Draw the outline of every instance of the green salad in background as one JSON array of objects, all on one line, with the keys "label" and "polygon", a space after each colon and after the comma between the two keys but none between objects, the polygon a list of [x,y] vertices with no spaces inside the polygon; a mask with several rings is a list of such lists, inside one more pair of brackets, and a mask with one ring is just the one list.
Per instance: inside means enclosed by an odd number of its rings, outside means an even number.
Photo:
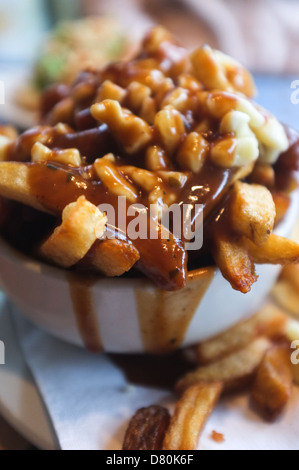
[{"label": "green salad in background", "polygon": [[29,81],[20,91],[17,98],[19,105],[33,110],[38,108],[40,93],[47,87],[58,82],[66,84],[70,84],[80,71],[92,67],[99,67],[107,62],[122,59],[129,55],[132,46],[128,38],[119,25],[114,19],[105,17],[89,17],[84,19],[59,23],[41,49],[40,55],[34,66],[32,75]]}]

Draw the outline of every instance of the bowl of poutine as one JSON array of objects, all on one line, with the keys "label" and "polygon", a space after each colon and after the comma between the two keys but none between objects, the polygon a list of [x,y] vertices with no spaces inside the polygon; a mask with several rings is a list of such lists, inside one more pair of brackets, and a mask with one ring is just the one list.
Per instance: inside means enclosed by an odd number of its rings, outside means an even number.
[{"label": "bowl of poutine", "polygon": [[42,125],[14,137],[5,127],[0,130],[1,261],[0,280],[3,289],[24,314],[40,327],[61,338],[94,351],[164,353],[202,341],[217,334],[254,313],[271,288],[279,273],[280,265],[299,262],[299,245],[287,239],[297,217],[298,198],[294,173],[298,166],[299,135],[285,127],[273,116],[254,102],[255,86],[250,73],[238,63],[220,52],[205,46],[188,53],[162,27],[155,27],[144,39],[140,53],[133,60],[110,64],[101,69],[84,71],[62,94],[59,85],[45,92],[42,102]]}]

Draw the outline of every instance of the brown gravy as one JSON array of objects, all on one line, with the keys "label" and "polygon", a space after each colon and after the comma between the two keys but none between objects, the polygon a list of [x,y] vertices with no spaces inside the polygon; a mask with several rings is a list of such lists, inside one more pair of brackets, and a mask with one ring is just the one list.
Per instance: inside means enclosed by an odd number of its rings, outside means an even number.
[{"label": "brown gravy", "polygon": [[92,293],[92,288],[98,278],[86,274],[82,275],[72,272],[67,272],[67,277],[69,284],[70,295],[72,300],[74,312],[79,333],[86,348],[93,353],[98,353],[104,351],[100,334],[100,330],[97,318],[97,312]]},{"label": "brown gravy", "polygon": [[[30,152],[34,142],[39,141],[52,149],[77,148],[84,159],[84,167],[76,169],[52,163],[36,164],[27,163],[29,170],[29,183],[31,192],[48,212],[59,217],[65,206],[75,201],[82,195],[96,205],[108,203],[117,208],[117,200],[96,177],[90,164],[107,153],[114,152],[120,165],[131,164],[144,168],[144,156],[141,152],[132,156],[127,154],[113,136],[105,124],[99,125],[92,117],[89,108],[95,101],[98,87],[107,79],[126,89],[134,80],[152,87],[158,104],[160,71],[173,79],[162,94],[174,88],[179,75],[185,71],[187,52],[167,38],[155,52],[151,52],[151,38],[144,42],[144,53],[131,63],[111,64],[101,71],[91,71],[82,73],[72,88],[59,85],[44,94],[41,113],[45,123],[57,124],[61,119],[55,120],[55,110],[66,99],[71,99],[71,112],[65,121],[72,126],[66,133],[60,133],[55,127],[45,126],[27,132],[11,146],[10,159],[16,161],[30,161]],[[136,267],[154,282],[160,288],[148,287],[136,289],[136,301],[139,313],[139,320],[145,351],[153,353],[163,353],[173,351],[181,345],[194,314],[214,275],[214,268],[205,268],[188,277],[187,266],[187,254],[181,241],[170,235],[169,240],[128,240],[140,251],[141,259]],[[205,237],[210,223],[208,217],[224,198],[233,181],[234,171],[217,167],[207,161],[199,175],[191,175],[183,190],[165,187],[165,191],[176,192],[177,202],[183,204],[195,203],[204,205]],[[71,272],[67,274],[78,327],[87,348],[95,352],[103,350],[92,292],[93,278]],[[291,149],[276,163],[276,173],[281,176],[281,188],[285,184],[293,169],[298,167],[298,136],[289,134]],[[204,107],[197,106],[195,111],[184,115],[186,131],[190,131],[206,117]],[[211,131],[205,137],[211,145],[219,139],[218,124],[211,122]],[[75,88],[86,84],[88,91],[83,100],[73,100]],[[148,207],[148,197],[140,191],[138,202]],[[151,144],[159,144],[159,137],[153,132]],[[178,169],[174,158],[168,170]],[[135,139],[134,132],[127,135],[128,143]],[[197,86],[189,96],[196,99]]]},{"label": "brown gravy", "polygon": [[[48,162],[47,163],[35,164],[28,163],[29,171],[29,183],[32,193],[49,213],[60,215],[65,206],[78,199],[80,195],[85,195],[88,200],[96,205],[107,203],[113,205],[117,216],[118,202],[117,197],[110,194],[101,182],[96,179],[92,166],[88,166],[76,169]],[[185,285],[187,273],[187,254],[181,240],[175,239],[171,233],[169,239],[153,239],[149,237],[145,240],[139,239],[131,241],[139,251],[141,256],[137,268],[156,283],[160,287],[167,290],[175,290],[181,288]],[[219,202],[227,191],[233,178],[233,171],[215,167],[208,162],[200,175],[190,175],[188,182],[183,189],[173,188],[164,188],[177,193],[177,201],[186,204],[203,204],[205,218]],[[140,191],[138,202],[148,207],[147,195]],[[130,217],[126,221],[130,223]],[[118,227],[114,227],[117,233]]]},{"label": "brown gravy", "polygon": [[184,340],[187,331],[193,317],[214,276],[214,268],[206,268],[189,275],[189,279],[184,289],[173,292],[169,292],[158,289],[148,288],[138,288],[135,292],[136,302],[138,310],[140,330],[143,340],[144,348],[147,353],[162,354],[169,353],[179,348]]}]

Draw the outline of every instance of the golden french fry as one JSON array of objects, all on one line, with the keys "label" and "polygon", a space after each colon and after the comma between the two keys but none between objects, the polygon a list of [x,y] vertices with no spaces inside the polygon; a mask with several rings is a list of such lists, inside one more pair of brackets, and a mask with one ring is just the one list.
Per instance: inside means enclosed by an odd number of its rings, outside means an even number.
[{"label": "golden french fry", "polygon": [[281,413],[287,404],[291,396],[293,380],[292,373],[292,366],[290,358],[290,350],[288,346],[283,345],[274,347],[267,352],[259,367],[253,384],[252,393],[252,398],[264,414],[268,417],[274,418]]},{"label": "golden french fry", "polygon": [[66,267],[71,267],[83,258],[96,240],[101,226],[103,235],[105,229],[105,225],[107,221],[107,217],[95,206],[88,201],[84,196],[80,196],[76,202],[68,205],[64,210],[62,216],[62,224],[54,230],[53,234],[44,243],[41,247],[40,251],[42,255],[59,266]]},{"label": "golden french fry", "polygon": [[244,243],[247,247],[255,263],[262,264],[278,264],[285,265],[299,262],[299,245],[295,242],[279,236],[271,234],[266,243],[262,246],[258,247],[248,239],[244,240]]},{"label": "golden french fry", "polygon": [[198,440],[207,420],[213,411],[218,401],[224,386],[221,382],[211,383],[197,384],[190,387],[186,390],[177,404],[163,443],[163,450],[169,451],[174,450],[197,450]]},{"label": "golden french fry", "polygon": [[97,270],[109,277],[115,277],[120,276],[129,271],[140,258],[140,255],[138,251],[132,244],[116,239],[103,240],[105,241],[95,243],[88,254],[88,262]]},{"label": "golden french fry", "polygon": [[293,380],[296,385],[299,385],[299,364],[292,364],[292,370]]},{"label": "golden french fry", "polygon": [[290,341],[291,345],[291,355],[292,369],[293,379],[296,384],[299,385],[299,329],[299,321],[289,319],[289,320],[286,326],[286,338]]},{"label": "golden french fry", "polygon": [[285,331],[286,336],[288,340],[292,343],[298,341],[299,341],[299,321],[295,320],[294,320],[290,318],[287,323]]},{"label": "golden french fry", "polygon": [[[288,265],[283,268],[280,278],[285,281],[288,282],[297,292],[299,296],[299,264],[294,264],[292,265]],[[299,304],[298,307],[299,309]]]},{"label": "golden french fry", "polygon": [[290,320],[287,325],[286,330],[286,335],[289,340],[290,340],[291,346],[291,357],[292,369],[293,379],[295,384],[299,385],[299,322],[294,320]]},{"label": "golden french fry", "polygon": [[298,217],[294,227],[291,235],[291,239],[299,243],[299,219]]},{"label": "golden french fry", "polygon": [[274,299],[280,306],[286,310],[291,314],[299,318],[299,292],[286,280],[282,279],[277,282],[273,288],[271,292]]},{"label": "golden french fry", "polygon": [[1,126],[0,124],[0,134],[1,136],[5,136],[12,140],[13,140],[17,139],[18,135],[18,133],[16,129],[14,127],[5,125],[6,126]]},{"label": "golden french fry", "polygon": [[199,344],[194,348],[198,363],[203,364],[208,364],[221,359],[247,346],[252,341],[261,336],[266,336],[270,338],[276,337],[284,335],[288,317],[273,305],[269,304],[263,307],[255,316],[246,321],[242,322],[216,337]]},{"label": "golden french fry", "polygon": [[131,451],[134,450],[161,450],[164,437],[170,421],[170,415],[167,409],[156,405],[154,405],[147,408],[142,408],[137,411],[130,422],[125,435],[123,446],[123,450]]},{"label": "golden french fry", "polygon": [[273,167],[269,164],[263,163],[261,163],[258,161],[249,177],[250,182],[260,185],[265,186],[268,188],[273,188],[275,184],[275,171]]},{"label": "golden french fry", "polygon": [[38,200],[35,195],[32,194],[29,182],[29,167],[27,164],[16,162],[0,162],[0,194],[1,196],[24,204],[44,212],[48,212]]},{"label": "golden french fry", "polygon": [[240,180],[247,178],[250,174],[251,173],[254,166],[254,162],[249,163],[249,164],[236,169],[232,180],[232,184]]},{"label": "golden french fry", "polygon": [[188,373],[182,378],[178,382],[175,389],[179,392],[184,392],[188,387],[197,383],[220,381],[224,383],[224,390],[232,390],[237,389],[249,383],[253,377],[262,360],[264,355],[271,345],[271,342],[265,338],[258,338],[243,349],[207,366],[201,367],[192,372]]},{"label": "golden french fry", "polygon": [[273,230],[275,221],[276,211],[272,196],[269,190],[263,186],[252,184],[251,185],[238,181],[234,186],[231,193],[230,206],[230,211],[232,226],[235,231],[241,235],[245,236],[254,242],[255,245],[261,246],[266,242]]},{"label": "golden french fry", "polygon": [[225,279],[227,279],[235,290],[239,290],[243,293],[249,292],[251,287],[257,280],[254,264],[250,256],[249,256],[247,248],[243,246],[243,245],[239,239],[233,239],[230,235],[218,230],[214,235],[212,250],[213,257],[216,263]]},{"label": "golden french fry", "polygon": [[286,195],[285,193],[279,192],[276,192],[272,193],[273,200],[276,208],[276,212],[275,225],[278,225],[283,219],[290,206],[291,201],[290,196]]},{"label": "golden french fry", "polygon": [[286,327],[286,335],[291,344],[291,355],[292,369],[293,379],[295,384],[299,385],[299,329],[299,321],[293,320],[289,320]]},{"label": "golden french fry", "polygon": [[12,147],[14,143],[14,141],[6,135],[4,135],[0,133],[0,161],[4,161],[9,160],[9,155]]}]

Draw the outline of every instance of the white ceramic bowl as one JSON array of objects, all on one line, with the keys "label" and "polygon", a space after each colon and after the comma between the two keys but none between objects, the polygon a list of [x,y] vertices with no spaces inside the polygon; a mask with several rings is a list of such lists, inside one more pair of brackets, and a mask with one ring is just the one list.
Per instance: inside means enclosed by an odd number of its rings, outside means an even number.
[{"label": "white ceramic bowl", "polygon": [[[280,272],[280,266],[261,265],[256,268],[260,278],[250,292],[245,295],[233,290],[217,268],[201,269],[190,273],[187,286],[179,292],[163,292],[146,279],[100,278],[102,279],[81,281],[72,277],[65,271],[34,260],[21,254],[0,240],[0,283],[2,288],[11,299],[17,308],[38,326],[59,338],[80,346],[85,345],[95,351],[101,350],[118,353],[163,353],[207,339],[221,332],[254,313],[268,293]],[[298,215],[299,196],[297,191],[293,196],[291,206],[286,217],[276,230],[277,235],[289,237]]]}]

